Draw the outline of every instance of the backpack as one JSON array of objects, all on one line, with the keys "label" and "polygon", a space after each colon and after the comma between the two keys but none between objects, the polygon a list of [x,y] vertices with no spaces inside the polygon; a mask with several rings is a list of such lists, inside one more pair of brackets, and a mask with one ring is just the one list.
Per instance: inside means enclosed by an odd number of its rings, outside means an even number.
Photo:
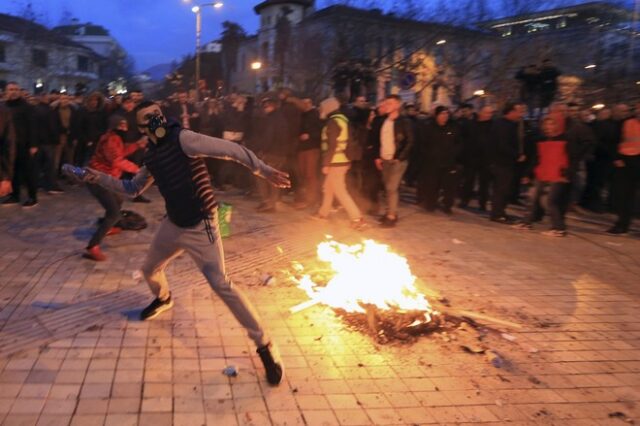
[{"label": "backpack", "polygon": [[121,210],[122,219],[114,226],[116,226],[124,230],[130,230],[134,231],[141,230],[147,228],[147,223],[143,216],[133,211],[127,210]]}]

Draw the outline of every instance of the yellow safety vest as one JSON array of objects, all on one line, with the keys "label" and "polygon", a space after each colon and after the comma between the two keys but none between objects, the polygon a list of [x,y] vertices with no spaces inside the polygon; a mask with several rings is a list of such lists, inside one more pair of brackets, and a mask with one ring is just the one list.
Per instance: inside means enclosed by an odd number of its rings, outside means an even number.
[{"label": "yellow safety vest", "polygon": [[[334,114],[329,117],[329,120],[334,119],[340,128],[340,133],[338,136],[336,149],[330,163],[335,164],[349,163],[350,161],[346,155],[346,151],[349,138],[349,120],[344,114]],[[327,133],[327,126],[325,125],[322,131],[322,141],[321,148],[323,153],[327,152],[329,148]]]}]

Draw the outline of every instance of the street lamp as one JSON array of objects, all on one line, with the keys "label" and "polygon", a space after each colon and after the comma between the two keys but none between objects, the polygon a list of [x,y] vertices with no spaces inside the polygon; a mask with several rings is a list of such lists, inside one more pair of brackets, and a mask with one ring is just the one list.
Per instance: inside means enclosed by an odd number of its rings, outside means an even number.
[{"label": "street lamp", "polygon": [[446,44],[447,41],[444,39],[442,39],[438,41],[437,40],[436,45],[442,45]]},{"label": "street lamp", "polygon": [[485,90],[481,89],[474,91],[473,95],[477,97],[480,97],[485,95]]},{"label": "street lamp", "polygon": [[598,66],[595,64],[590,64],[588,65],[587,65],[583,68],[588,69],[594,69]]},{"label": "street lamp", "polygon": [[[203,3],[195,5],[191,8],[192,12],[196,14],[196,53],[195,76],[195,85],[196,101],[200,101],[200,88],[199,88],[201,61],[200,57],[201,49],[201,16],[202,8],[207,6],[211,6],[217,9],[221,8],[223,4],[222,0],[209,3]],[[192,0],[183,0],[184,3],[190,4]]]},{"label": "street lamp", "polygon": [[258,61],[260,60],[255,60],[250,64],[250,68],[254,71],[256,72],[255,77],[255,90],[256,94],[259,93],[259,84],[260,86],[259,77],[259,71],[261,70],[262,66],[262,62]]}]

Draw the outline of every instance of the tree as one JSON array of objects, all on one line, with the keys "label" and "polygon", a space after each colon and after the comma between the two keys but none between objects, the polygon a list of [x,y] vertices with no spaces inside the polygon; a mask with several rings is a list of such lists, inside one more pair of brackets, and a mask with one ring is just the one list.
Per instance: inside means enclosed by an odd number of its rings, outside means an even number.
[{"label": "tree", "polygon": [[224,74],[224,80],[226,87],[230,87],[231,77],[232,73],[236,71],[237,57],[240,44],[247,38],[246,31],[239,24],[229,21],[224,21],[222,25],[223,29],[221,36],[222,49],[223,57],[222,55]]},{"label": "tree", "polygon": [[77,19],[71,11],[65,6],[64,6],[61,12],[59,23],[58,25],[60,26],[64,26],[71,25],[75,22],[77,22]]},{"label": "tree", "polygon": [[277,19],[275,27],[276,35],[274,49],[274,57],[278,72],[277,83],[281,85],[285,83],[285,71],[289,54],[289,50],[291,49],[292,26],[289,17],[292,12],[291,9],[285,6],[282,10]]}]

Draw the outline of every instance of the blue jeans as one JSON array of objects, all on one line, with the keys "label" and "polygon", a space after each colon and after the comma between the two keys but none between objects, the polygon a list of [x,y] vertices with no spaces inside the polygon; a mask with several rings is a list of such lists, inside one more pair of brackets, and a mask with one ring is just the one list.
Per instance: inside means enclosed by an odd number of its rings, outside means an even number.
[{"label": "blue jeans", "polygon": [[544,217],[545,209],[542,205],[541,200],[544,194],[547,193],[546,211],[549,213],[552,224],[552,229],[566,231],[565,216],[570,197],[570,184],[566,182],[543,182],[537,181],[534,186],[534,192],[532,206],[528,216],[525,222],[530,223],[539,221]]}]

